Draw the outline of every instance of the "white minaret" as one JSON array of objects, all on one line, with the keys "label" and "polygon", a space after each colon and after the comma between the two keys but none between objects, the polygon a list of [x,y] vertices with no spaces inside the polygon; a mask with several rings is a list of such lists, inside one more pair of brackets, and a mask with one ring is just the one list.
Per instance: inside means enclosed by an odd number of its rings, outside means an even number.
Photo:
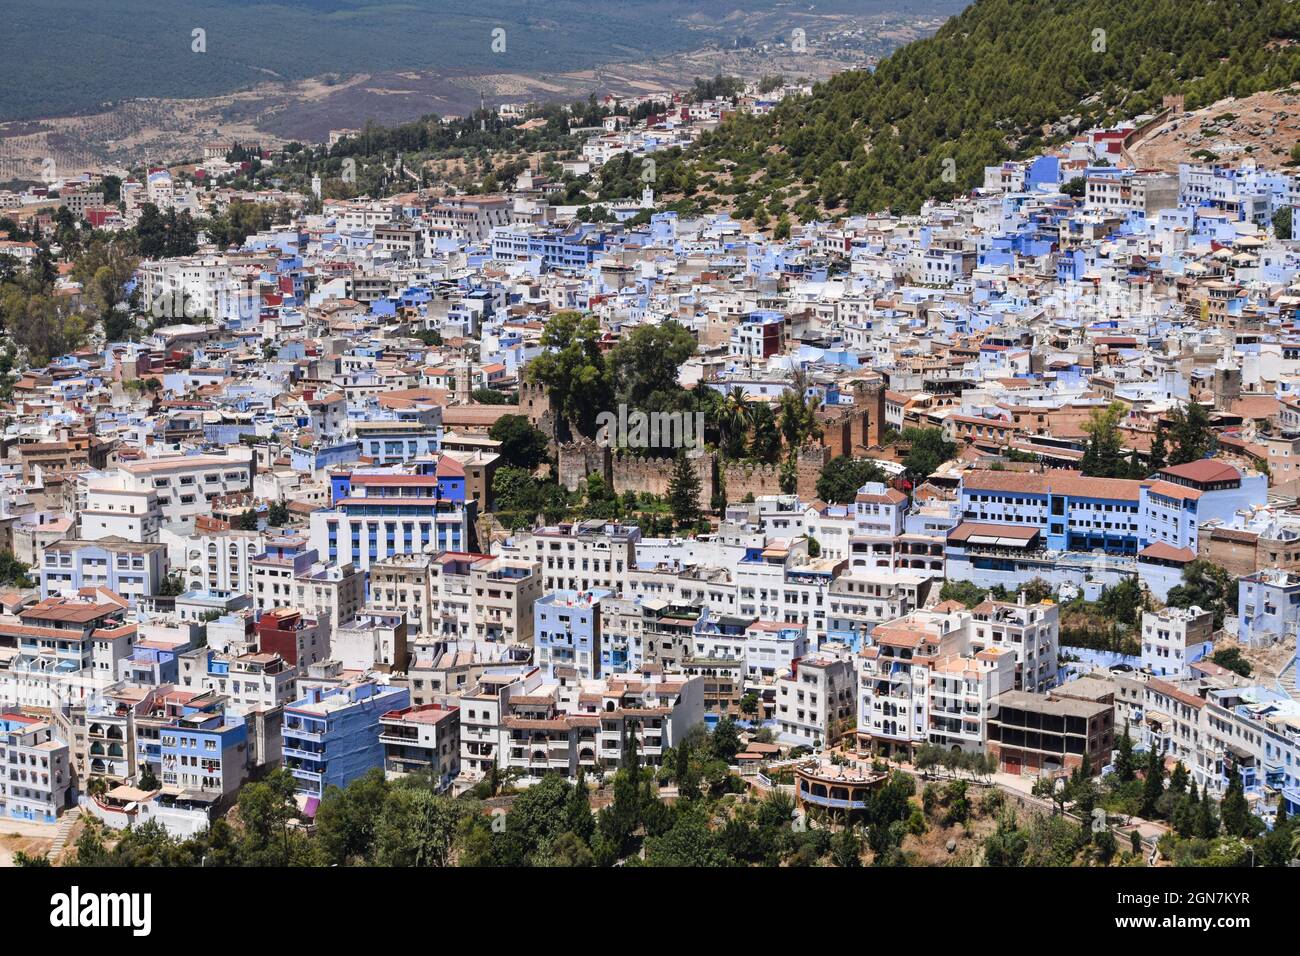
[{"label": "white minaret", "polygon": [[311,183],[311,188],[313,196],[319,200],[321,197],[321,180],[319,174],[314,174]]}]

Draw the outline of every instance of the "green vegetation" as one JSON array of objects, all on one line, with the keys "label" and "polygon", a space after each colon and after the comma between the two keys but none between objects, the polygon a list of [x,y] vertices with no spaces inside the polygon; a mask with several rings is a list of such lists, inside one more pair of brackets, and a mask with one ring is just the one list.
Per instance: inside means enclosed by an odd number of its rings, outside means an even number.
[{"label": "green vegetation", "polygon": [[906,428],[901,433],[900,440],[910,445],[910,450],[904,461],[904,466],[909,477],[916,481],[923,480],[956,454],[957,446],[945,438],[941,428]]},{"label": "green vegetation", "polygon": [[31,566],[17,559],[11,550],[0,550],[0,585],[19,588],[28,588],[35,587],[35,583],[29,574]]},{"label": "green vegetation", "polygon": [[676,181],[726,176],[717,193],[734,195],[738,214],[758,221],[758,215],[849,212],[854,215],[882,209],[914,212],[927,198],[949,199],[981,184],[984,166],[1030,154],[1075,131],[1160,109],[1162,95],[1183,92],[1190,109],[1226,96],[1280,88],[1300,78],[1300,51],[1289,42],[1300,27],[1300,13],[1286,0],[1238,0],[1234,3],[1161,1],[1119,6],[1102,0],[1044,3],[1034,0],[978,0],[929,38],[909,44],[881,61],[874,72],[845,72],[818,86],[811,97],[783,102],[767,117],[739,116],[704,138],[681,170],[669,168]]},{"label": "green vegetation", "polygon": [[531,472],[549,458],[547,437],[541,431],[534,427],[526,416],[512,414],[502,416],[489,428],[489,438],[501,442],[499,450],[503,463],[509,467]]},{"label": "green vegetation", "polygon": [[1163,421],[1158,422],[1153,436],[1149,471],[1153,473],[1165,467],[1189,463],[1211,456],[1217,447],[1217,438],[1211,424],[1208,411],[1198,403],[1189,403],[1174,410],[1169,416],[1171,424],[1167,429]]},{"label": "green vegetation", "polygon": [[1211,661],[1216,664],[1234,672],[1244,677],[1250,677],[1253,672],[1252,666],[1242,655],[1239,647],[1229,647],[1216,650],[1211,656]]},{"label": "green vegetation", "polygon": [[846,456],[838,456],[827,463],[818,479],[816,486],[817,496],[828,503],[845,504],[853,502],[859,489],[865,484],[875,482],[888,484],[890,478],[874,461],[853,459]]},{"label": "green vegetation", "polygon": [[1168,590],[1166,604],[1172,607],[1189,608],[1195,606],[1214,613],[1214,630],[1221,629],[1227,612],[1236,614],[1238,603],[1238,580],[1222,567],[1205,560],[1198,559],[1190,562],[1182,568],[1182,583]]},{"label": "green vegetation", "polygon": [[1146,478],[1146,469],[1133,451],[1126,459],[1123,454],[1122,439],[1118,426],[1126,413],[1126,406],[1121,402],[1112,402],[1106,409],[1093,409],[1088,422],[1082,426],[1088,438],[1080,468],[1083,474],[1092,477],[1137,479]]}]

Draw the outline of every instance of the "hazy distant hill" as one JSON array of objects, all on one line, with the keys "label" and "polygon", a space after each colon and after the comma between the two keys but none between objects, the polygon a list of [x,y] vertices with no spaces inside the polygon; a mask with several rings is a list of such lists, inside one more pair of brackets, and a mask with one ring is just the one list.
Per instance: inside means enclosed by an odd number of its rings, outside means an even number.
[{"label": "hazy distant hill", "polygon": [[[0,50],[6,82],[0,85],[0,121],[77,112],[125,98],[207,96],[244,88],[278,76],[293,80],[322,74],[421,69],[472,72],[561,71],[698,47],[712,41],[732,43],[754,25],[747,16],[762,11],[778,21],[783,11],[860,13],[899,8],[898,0],[822,0],[816,4],[761,0],[315,0],[282,0],[273,4],[228,0],[12,0],[5,4]],[[910,12],[956,12],[962,0],[922,0],[903,5]],[[206,30],[206,53],[192,53],[192,30]],[[506,52],[492,51],[492,30],[505,29]]]}]

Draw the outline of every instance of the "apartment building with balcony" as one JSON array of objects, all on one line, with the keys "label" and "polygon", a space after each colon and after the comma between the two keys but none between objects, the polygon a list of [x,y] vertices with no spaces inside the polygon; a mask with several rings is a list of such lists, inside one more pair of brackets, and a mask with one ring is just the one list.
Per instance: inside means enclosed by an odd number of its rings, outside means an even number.
[{"label": "apartment building with balcony", "polygon": [[210,708],[185,707],[185,712],[160,729],[159,738],[161,765],[160,779],[165,793],[197,795],[215,802],[232,795],[246,779],[250,763],[248,729],[244,719],[228,716],[218,701]]},{"label": "apartment building with balcony", "polygon": [[195,534],[181,537],[165,529],[160,538],[168,547],[169,564],[184,575],[186,586],[189,590],[228,591],[250,594],[254,591],[252,561],[266,551],[266,536],[263,532],[232,529],[218,529],[206,527],[202,519],[197,519]]},{"label": "apartment building with balcony", "polygon": [[383,714],[409,707],[409,691],[404,687],[388,686],[369,681],[352,684],[307,687],[306,695],[285,706],[282,730],[284,763],[296,780],[298,792],[319,799],[328,785],[342,787],[371,769],[384,767],[384,745],[380,741],[380,719]]},{"label": "apartment building with balcony", "polygon": [[507,741],[502,728],[502,719],[509,711],[508,702],[517,695],[530,695],[543,683],[541,668],[528,664],[499,666],[487,669],[480,677],[476,685],[460,696],[461,765],[460,782],[465,786],[470,786],[484,779],[493,767],[505,768],[507,759]]},{"label": "apartment building with balcony", "polygon": [[459,731],[459,707],[428,703],[387,712],[380,717],[380,741],[384,748],[384,767],[387,777],[394,778],[413,773],[427,774],[440,790],[448,789],[459,773],[460,736]]},{"label": "apartment building with balcony", "polygon": [[3,661],[8,667],[0,666],[0,703],[12,706],[54,709],[65,704],[82,703],[116,682],[119,663],[131,655],[137,629],[135,624],[124,623],[125,604],[107,600],[50,597],[22,609],[13,617],[0,617],[0,647],[16,647],[16,653]]},{"label": "apartment building with balcony", "polygon": [[1015,686],[1016,658],[1009,646],[987,646],[977,637],[968,612],[942,607],[927,611],[917,611],[875,629],[871,645],[860,650],[857,661],[857,746],[860,751],[886,756],[911,755],[915,747],[928,743],[973,752],[983,751],[992,699]]},{"label": "apartment building with balcony", "polygon": [[275,652],[243,651],[236,653],[218,651],[210,647],[199,647],[182,654],[179,659],[179,686],[198,693],[211,692],[228,697],[233,710],[244,712],[275,709],[294,699],[294,683],[299,670]]},{"label": "apartment building with balcony", "polygon": [[564,670],[581,679],[589,679],[601,676],[600,601],[609,594],[604,591],[558,591],[545,595],[534,604],[534,635],[535,661],[548,680],[556,680]]},{"label": "apartment building with balcony", "polygon": [[828,644],[817,654],[793,660],[788,674],[777,678],[774,717],[777,723],[779,738],[784,742],[815,747],[827,746],[855,727],[855,672],[845,646]]},{"label": "apartment building with balcony", "polygon": [[1015,688],[1038,693],[1046,692],[1056,683],[1058,670],[1059,626],[1059,608],[1050,601],[1027,604],[1022,590],[1016,602],[984,601],[970,611],[971,619],[964,625],[968,628],[974,649],[1003,648],[1013,651],[1015,658]]},{"label": "apartment building with balcony", "polygon": [[566,591],[606,590],[617,594],[624,591],[625,576],[636,566],[636,545],[640,538],[640,530],[634,525],[627,526],[594,521],[568,523],[515,535],[501,545],[500,555],[532,561],[541,570],[543,592]]}]

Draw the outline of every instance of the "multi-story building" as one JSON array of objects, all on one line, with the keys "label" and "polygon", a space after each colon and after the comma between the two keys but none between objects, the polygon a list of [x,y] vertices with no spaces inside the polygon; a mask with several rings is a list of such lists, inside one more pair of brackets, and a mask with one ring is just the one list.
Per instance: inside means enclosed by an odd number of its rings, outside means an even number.
[{"label": "multi-story building", "polygon": [[277,607],[266,611],[258,618],[256,626],[256,636],[258,648],[262,654],[278,655],[290,666],[298,668],[300,674],[305,673],[307,668],[327,657],[330,649],[329,638],[318,620],[306,616],[298,609],[286,607]]},{"label": "multi-story building", "polygon": [[1141,638],[1141,659],[1143,669],[1157,676],[1183,676],[1191,664],[1209,654],[1213,647],[1214,613],[1196,608],[1187,609],[1170,607],[1157,612],[1145,611],[1142,615]]},{"label": "multi-story building", "polygon": [[252,650],[235,653],[218,651],[208,647],[200,647],[182,654],[179,660],[179,686],[199,692],[212,692],[228,698],[232,709],[241,712],[272,709],[282,706],[294,698],[294,683],[298,670],[277,653]]},{"label": "multi-story building", "polygon": [[1059,634],[1059,608],[1050,601],[1028,604],[1022,590],[1016,602],[985,601],[971,610],[971,621],[964,626],[970,629],[973,646],[977,649],[990,648],[1005,648],[1015,653],[1015,688],[1037,693],[1047,692],[1057,681]]},{"label": "multi-story building", "polygon": [[517,695],[530,695],[542,682],[541,669],[530,665],[513,665],[488,669],[480,677],[478,683],[460,696],[461,716],[461,778],[469,786],[483,779],[493,767],[505,767],[505,750],[502,729],[502,717],[507,711],[508,702]]},{"label": "multi-story building", "polygon": [[0,715],[0,814],[8,818],[47,823],[53,823],[67,804],[74,782],[70,765],[69,745],[56,737],[50,724],[46,721],[20,713],[7,712]]},{"label": "multi-story building", "polygon": [[1114,699],[1091,700],[1065,695],[1063,688],[1045,696],[1011,689],[993,699],[987,723],[987,752],[997,761],[1001,772],[1034,774],[1068,772],[1081,765],[1085,754],[1093,768],[1101,767],[1109,761],[1114,743]]},{"label": "multi-story building", "polygon": [[219,705],[208,708],[188,708],[170,723],[160,728],[159,739],[161,766],[161,781],[165,790],[195,794],[216,801],[232,795],[246,779],[250,763],[247,726],[243,719],[229,717]]},{"label": "multi-story building", "polygon": [[459,772],[459,707],[436,704],[427,704],[387,712],[380,717],[380,741],[384,748],[384,770],[390,778],[414,773],[427,774],[440,789],[447,789]]},{"label": "multi-story building", "polygon": [[1232,465],[1219,460],[1205,459],[1164,468],[1142,485],[1140,520],[1144,545],[1159,542],[1196,553],[1199,546],[1198,528],[1201,523],[1213,520],[1231,520],[1239,510],[1263,505],[1267,501],[1268,479],[1263,474],[1246,475]]},{"label": "multi-story building", "polygon": [[6,661],[9,667],[0,666],[0,701],[3,705],[52,710],[64,704],[84,703],[116,682],[120,662],[131,656],[137,629],[135,624],[124,623],[126,607],[120,602],[52,597],[20,610],[15,619],[0,618],[0,646],[16,648],[17,653]]},{"label": "multi-story building", "polygon": [[284,763],[296,780],[299,792],[319,799],[328,786],[343,787],[370,769],[384,767],[384,745],[380,740],[381,716],[409,707],[409,693],[405,687],[391,687],[367,681],[330,687],[308,687],[305,696],[285,706],[282,730]]},{"label": "multi-story building", "polygon": [[122,462],[118,466],[118,478],[123,492],[154,492],[164,523],[184,523],[198,516],[211,514],[211,500],[234,494],[251,492],[253,481],[253,464],[250,450],[237,447],[221,455],[182,455],[142,459]]},{"label": "multi-story building", "polygon": [[268,538],[266,550],[251,561],[255,607],[258,611],[295,606],[321,623],[327,641],[337,627],[352,620],[364,604],[365,575],[351,563],[321,562],[317,550],[305,548],[302,538]]},{"label": "multi-story building", "polygon": [[252,560],[266,551],[266,536],[263,532],[226,529],[205,528],[204,520],[197,518],[195,534],[181,537],[164,532],[162,540],[168,544],[169,564],[183,574],[187,589],[244,593],[254,593]]},{"label": "multi-story building", "polygon": [[910,755],[915,747],[926,743],[975,752],[983,749],[992,699],[1015,686],[1016,658],[1010,647],[994,645],[989,637],[978,638],[971,615],[959,610],[917,611],[875,629],[871,645],[859,651],[857,681],[857,741],[859,749],[882,755]]},{"label": "multi-story building", "polygon": [[598,589],[619,593],[626,591],[624,584],[628,572],[636,566],[636,544],[640,539],[640,529],[634,525],[626,526],[596,522],[567,524],[517,535],[503,543],[500,554],[530,560],[541,570],[543,591],[584,591]]},{"label": "multi-story building", "polygon": [[816,747],[828,746],[855,726],[855,671],[846,651],[840,656],[829,651],[836,645],[826,645],[821,653],[794,660],[788,674],[777,678],[775,715],[780,740]]},{"label": "multi-story building", "polygon": [[1238,584],[1238,636],[1241,643],[1258,646],[1281,642],[1289,637],[1294,638],[1300,619],[1300,573],[1280,569],[1266,568],[1241,578]]},{"label": "multi-story building", "polygon": [[503,766],[527,782],[537,781],[547,773],[557,772],[572,778],[581,770],[591,774],[618,767],[626,740],[635,736],[642,765],[660,766],[665,750],[679,743],[688,730],[704,721],[703,678],[645,673],[614,676],[606,680],[548,683],[508,698],[501,722]]},{"label": "multi-story building", "polygon": [[465,500],[463,468],[447,456],[441,456],[435,465],[413,473],[358,473],[337,484],[334,510],[312,512],[310,522],[312,546],[332,564],[353,564],[366,572],[372,564],[395,555],[431,551],[465,551],[471,546],[476,510],[474,502]]},{"label": "multi-story building", "polygon": [[98,540],[104,538],[116,538],[138,543],[158,541],[163,515],[156,488],[133,487],[127,475],[119,471],[110,473],[88,472],[77,477],[76,497],[78,506],[78,536],[84,540]]},{"label": "multi-story building", "polygon": [[563,672],[584,680],[601,675],[600,601],[609,593],[604,591],[558,591],[541,597],[534,605],[534,635],[535,661],[548,680],[556,680]]},{"label": "multi-story building", "polygon": [[106,588],[134,603],[157,594],[166,574],[166,548],[159,543],[137,543],[118,537],[104,537],[94,540],[63,539],[46,547],[40,561],[40,583],[42,597],[75,593],[82,588]]},{"label": "multi-story building", "polygon": [[407,628],[403,612],[383,612],[364,608],[363,612],[335,631],[330,644],[332,658],[340,662],[345,670],[368,671],[407,672],[409,658]]}]

